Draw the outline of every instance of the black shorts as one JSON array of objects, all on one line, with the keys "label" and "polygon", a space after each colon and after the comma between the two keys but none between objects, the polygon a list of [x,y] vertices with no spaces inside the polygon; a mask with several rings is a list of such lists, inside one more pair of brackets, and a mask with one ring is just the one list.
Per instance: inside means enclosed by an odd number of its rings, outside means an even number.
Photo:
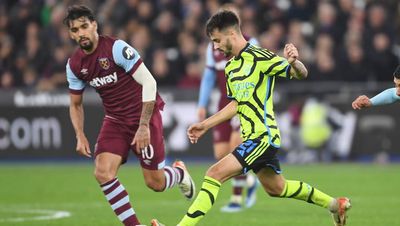
[{"label": "black shorts", "polygon": [[249,139],[244,142],[237,147],[232,153],[238,160],[243,167],[243,173],[247,173],[249,170],[253,170],[254,173],[256,173],[263,168],[269,167],[273,169],[277,174],[281,174],[281,170],[279,160],[276,155],[279,149],[269,144],[268,142],[262,141],[259,139]]}]

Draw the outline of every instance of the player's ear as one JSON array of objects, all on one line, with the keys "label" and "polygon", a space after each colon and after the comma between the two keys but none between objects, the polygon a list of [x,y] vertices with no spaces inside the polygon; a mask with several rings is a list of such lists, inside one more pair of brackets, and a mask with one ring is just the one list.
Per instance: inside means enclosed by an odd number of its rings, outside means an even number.
[{"label": "player's ear", "polygon": [[92,22],[96,32],[97,30],[98,32],[98,26],[97,21],[94,21]]}]

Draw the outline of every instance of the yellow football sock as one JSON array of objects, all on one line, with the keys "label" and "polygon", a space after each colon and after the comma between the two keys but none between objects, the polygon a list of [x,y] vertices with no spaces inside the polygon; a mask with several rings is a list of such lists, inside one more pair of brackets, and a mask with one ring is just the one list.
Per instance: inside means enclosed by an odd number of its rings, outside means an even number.
[{"label": "yellow football sock", "polygon": [[203,184],[201,189],[185,216],[184,216],[178,225],[181,226],[192,226],[196,225],[211,208],[215,201],[217,197],[221,184],[220,182],[210,177],[205,176]]},{"label": "yellow football sock", "polygon": [[315,204],[322,207],[327,208],[330,203],[331,203],[333,199],[334,198],[330,196],[309,185],[306,183],[300,181],[286,180],[285,187],[280,197],[285,198],[292,198],[309,202],[310,203]]}]

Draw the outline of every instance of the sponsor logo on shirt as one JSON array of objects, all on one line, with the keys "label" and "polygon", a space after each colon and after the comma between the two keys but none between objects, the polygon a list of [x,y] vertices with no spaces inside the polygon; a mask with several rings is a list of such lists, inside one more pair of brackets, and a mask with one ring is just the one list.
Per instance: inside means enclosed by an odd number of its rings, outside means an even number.
[{"label": "sponsor logo on shirt", "polygon": [[99,87],[110,84],[115,83],[118,81],[117,73],[115,72],[111,74],[106,76],[101,77],[97,77],[91,80],[89,83],[92,87]]},{"label": "sponsor logo on shirt", "polygon": [[128,60],[130,60],[134,58],[135,57],[135,53],[133,49],[134,48],[128,47],[130,46],[125,46],[122,51],[123,57]]},{"label": "sponsor logo on shirt", "polygon": [[87,68],[83,68],[81,71],[81,72],[83,75],[87,75],[88,73],[88,69]]}]

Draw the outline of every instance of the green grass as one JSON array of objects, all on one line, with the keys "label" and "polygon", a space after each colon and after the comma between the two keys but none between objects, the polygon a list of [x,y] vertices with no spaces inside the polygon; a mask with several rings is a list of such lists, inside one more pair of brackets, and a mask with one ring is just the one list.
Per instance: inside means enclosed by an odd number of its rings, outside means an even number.
[{"label": "green grass", "polygon": [[[106,201],[92,175],[92,165],[80,164],[1,164],[0,169],[0,225],[18,226],[100,226],[121,225],[111,210]],[[349,213],[348,226],[366,226],[370,225],[389,226],[400,225],[400,165],[338,164],[330,165],[315,165],[293,166],[283,165],[285,178],[297,179],[307,182],[333,196],[341,196],[346,195],[352,199],[353,208]],[[269,197],[259,188],[258,193],[258,200],[255,206],[242,212],[234,214],[221,213],[219,209],[229,199],[230,191],[230,183],[225,183],[213,208],[199,224],[205,226],[249,225],[254,226],[268,225],[275,226],[332,226],[331,220],[327,211],[319,207],[296,200],[273,198]],[[183,199],[177,188],[163,193],[156,193],[145,187],[141,173],[140,168],[134,165],[126,165],[121,168],[119,177],[129,192],[133,206],[143,224],[148,223],[151,218],[157,218],[168,226],[175,225],[185,213],[191,203]],[[71,212],[71,217],[54,220],[32,220],[17,222],[11,222],[4,219],[17,218],[25,218],[39,215],[31,210],[59,210]],[[187,164],[199,188],[207,165],[191,164]]]}]

